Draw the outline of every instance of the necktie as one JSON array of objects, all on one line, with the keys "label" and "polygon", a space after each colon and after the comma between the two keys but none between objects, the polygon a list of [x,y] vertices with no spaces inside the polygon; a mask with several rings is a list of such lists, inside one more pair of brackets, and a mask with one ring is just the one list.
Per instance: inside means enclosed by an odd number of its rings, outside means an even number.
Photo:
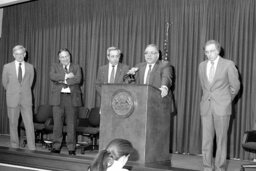
[{"label": "necktie", "polygon": [[213,81],[214,75],[214,62],[211,61],[211,65],[209,73],[209,82],[211,83]]},{"label": "necktie", "polygon": [[115,71],[115,66],[113,64],[112,67],[110,78],[110,83],[114,83],[115,79],[114,77]]},{"label": "necktie", "polygon": [[[68,74],[68,70],[67,65],[64,66],[65,74]],[[68,88],[68,86],[65,78],[64,83],[64,88]]]},{"label": "necktie", "polygon": [[146,84],[149,84],[149,81],[151,70],[152,65],[149,65],[149,68],[147,74],[146,80]]},{"label": "necktie", "polygon": [[21,67],[22,63],[19,63],[18,74],[18,80],[20,84],[22,81],[22,68]]},{"label": "necktie", "polygon": [[68,69],[66,64],[64,68],[66,73],[68,73]]}]

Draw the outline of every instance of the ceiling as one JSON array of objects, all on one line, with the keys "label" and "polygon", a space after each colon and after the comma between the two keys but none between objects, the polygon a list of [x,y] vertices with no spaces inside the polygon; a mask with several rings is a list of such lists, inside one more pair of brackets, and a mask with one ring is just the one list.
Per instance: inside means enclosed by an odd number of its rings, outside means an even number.
[{"label": "ceiling", "polygon": [[7,6],[16,4],[24,2],[30,1],[32,0],[0,0],[0,8],[6,7]]}]

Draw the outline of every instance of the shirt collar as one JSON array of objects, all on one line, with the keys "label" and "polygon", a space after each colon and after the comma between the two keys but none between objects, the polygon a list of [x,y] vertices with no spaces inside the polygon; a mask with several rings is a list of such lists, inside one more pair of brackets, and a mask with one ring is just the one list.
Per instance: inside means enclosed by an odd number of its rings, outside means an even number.
[{"label": "shirt collar", "polygon": [[[109,64],[110,69],[113,65],[114,64],[109,63]],[[113,66],[115,66],[115,68],[119,65],[117,64]]]},{"label": "shirt collar", "polygon": [[214,64],[215,67],[218,62],[220,57],[219,56],[213,61],[208,60],[209,65],[212,61]]},{"label": "shirt collar", "polygon": [[24,61],[20,62],[19,62],[15,60],[15,66],[18,67],[21,62],[22,65],[20,66],[25,66],[25,62]]}]

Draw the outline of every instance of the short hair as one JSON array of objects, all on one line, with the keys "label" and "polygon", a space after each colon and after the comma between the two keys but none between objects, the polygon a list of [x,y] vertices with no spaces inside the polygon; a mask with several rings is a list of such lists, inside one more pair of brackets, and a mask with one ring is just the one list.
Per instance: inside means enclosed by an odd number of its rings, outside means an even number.
[{"label": "short hair", "polygon": [[150,44],[146,46],[145,50],[145,52],[148,47],[152,47],[156,48],[156,49],[159,53],[159,49],[157,45],[155,44]]},{"label": "short hair", "polygon": [[23,50],[24,54],[26,52],[26,48],[24,46],[20,45],[17,45],[13,47],[13,53],[18,50]]},{"label": "short hair", "polygon": [[57,55],[58,53],[58,57],[60,53],[64,52],[68,52],[69,54],[70,55],[71,55],[70,51],[66,48],[62,48],[58,51]]},{"label": "short hair", "polygon": [[215,40],[210,40],[206,42],[204,48],[203,46],[203,50],[205,50],[205,47],[211,44],[214,44],[216,48],[218,51],[219,53],[221,50],[221,46],[219,42]]},{"label": "short hair", "polygon": [[118,51],[119,56],[121,54],[121,50],[116,47],[112,46],[114,47],[109,47],[107,50],[107,56],[109,56],[111,51]]}]

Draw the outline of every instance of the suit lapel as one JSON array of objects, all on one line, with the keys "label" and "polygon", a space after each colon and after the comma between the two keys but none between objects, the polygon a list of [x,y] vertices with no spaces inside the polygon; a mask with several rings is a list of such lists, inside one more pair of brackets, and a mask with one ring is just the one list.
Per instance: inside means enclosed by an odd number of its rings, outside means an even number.
[{"label": "suit lapel", "polygon": [[220,56],[219,59],[219,60],[217,64],[214,76],[212,83],[209,83],[211,88],[214,84],[216,80],[217,77],[219,77],[217,76],[221,74],[221,69],[223,64],[223,60]]},{"label": "suit lapel", "polygon": [[141,72],[140,76],[140,80],[141,80],[140,84],[144,84],[144,79],[145,71],[147,63],[144,63],[141,68],[141,70],[140,74]]},{"label": "suit lapel", "polygon": [[74,68],[71,62],[70,65],[68,72],[73,72]]},{"label": "suit lapel", "polygon": [[204,78],[202,78],[205,83],[205,84],[207,88],[208,89],[209,89],[211,84],[210,83],[208,79],[207,72],[207,67],[208,59],[206,62],[205,60],[202,66],[203,68],[202,72],[204,73],[202,73],[203,77]]},{"label": "suit lapel", "polygon": [[11,69],[12,74],[16,76],[15,77],[17,80],[18,82],[18,77],[17,72],[18,72],[15,64],[15,60],[13,63],[12,61],[12,68],[13,68],[15,69]]},{"label": "suit lapel", "polygon": [[121,64],[119,64],[118,63],[116,72],[115,77],[115,81],[113,82],[118,83],[120,75],[121,75],[122,69]]},{"label": "suit lapel", "polygon": [[159,65],[159,61],[157,61],[154,66],[152,72],[151,70],[149,82],[151,85],[154,81],[154,77],[155,79],[154,74],[155,76],[157,69],[158,71]]},{"label": "suit lapel", "polygon": [[108,70],[109,64],[108,64],[104,66],[103,73],[102,72],[103,76],[104,83],[108,83]]}]

